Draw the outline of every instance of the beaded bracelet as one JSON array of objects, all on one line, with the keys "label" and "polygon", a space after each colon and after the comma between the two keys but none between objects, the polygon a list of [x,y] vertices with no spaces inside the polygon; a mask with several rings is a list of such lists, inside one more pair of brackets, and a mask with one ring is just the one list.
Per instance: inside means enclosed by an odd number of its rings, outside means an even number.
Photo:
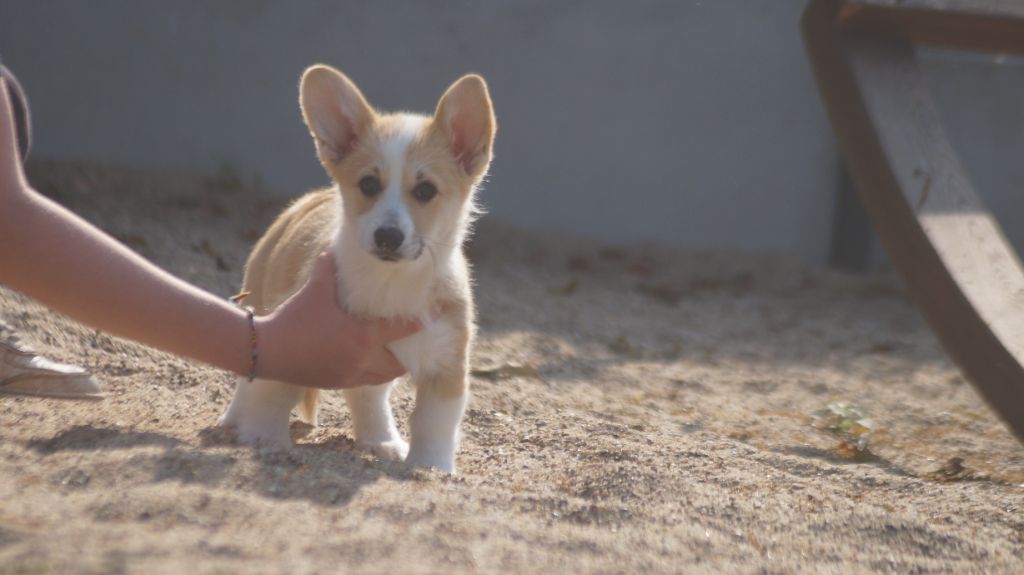
[{"label": "beaded bracelet", "polygon": [[247,316],[250,329],[251,352],[250,356],[251,358],[250,369],[248,377],[248,382],[253,382],[256,376],[256,373],[258,361],[258,342],[254,313],[251,307],[246,307]]},{"label": "beaded bracelet", "polygon": [[258,361],[258,340],[254,312],[251,306],[245,306],[240,303],[251,293],[246,291],[230,297],[229,301],[238,306],[246,312],[250,331],[251,352],[250,357],[250,368],[247,381],[251,382],[255,380]]}]

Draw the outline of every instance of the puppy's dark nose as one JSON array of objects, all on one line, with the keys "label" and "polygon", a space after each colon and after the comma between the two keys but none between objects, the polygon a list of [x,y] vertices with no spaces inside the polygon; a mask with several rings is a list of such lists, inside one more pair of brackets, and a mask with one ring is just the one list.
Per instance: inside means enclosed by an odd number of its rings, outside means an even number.
[{"label": "puppy's dark nose", "polygon": [[374,240],[376,248],[381,251],[388,252],[396,252],[401,246],[404,240],[404,234],[398,227],[383,227],[377,229],[374,234]]}]

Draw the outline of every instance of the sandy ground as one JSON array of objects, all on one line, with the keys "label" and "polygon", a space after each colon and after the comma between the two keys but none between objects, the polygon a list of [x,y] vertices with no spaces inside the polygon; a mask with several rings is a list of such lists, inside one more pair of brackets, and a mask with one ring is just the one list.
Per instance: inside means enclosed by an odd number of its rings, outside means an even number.
[{"label": "sandy ground", "polygon": [[[234,380],[223,373],[85,329],[0,288],[2,315],[47,354],[94,369],[110,394],[101,403],[0,396],[0,573],[377,573],[478,572],[563,573],[687,572],[758,573],[1024,573],[1024,451],[948,361],[895,280],[887,276],[857,277],[804,267],[790,260],[761,256],[699,253],[643,247],[613,247],[505,228],[485,219],[468,251],[476,267],[481,333],[474,357],[473,397],[455,478],[378,461],[354,449],[341,396],[329,393],[320,428],[292,424],[298,447],[285,453],[238,448],[212,424],[228,402]],[[283,204],[227,173],[211,178],[45,163],[32,170],[35,185],[179,276],[226,296],[237,287],[248,248]],[[855,420],[814,417],[836,401],[854,405],[874,424],[861,436],[829,430]],[[403,386],[394,399],[402,426],[411,407],[411,391]]]}]

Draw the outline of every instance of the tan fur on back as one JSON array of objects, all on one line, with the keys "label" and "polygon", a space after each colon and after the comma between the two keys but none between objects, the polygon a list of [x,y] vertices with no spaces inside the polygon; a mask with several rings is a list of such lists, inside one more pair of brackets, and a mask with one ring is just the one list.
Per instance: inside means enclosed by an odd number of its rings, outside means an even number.
[{"label": "tan fur on back", "polygon": [[253,307],[257,315],[267,315],[302,286],[307,278],[314,260],[326,247],[335,228],[341,207],[336,190],[329,188],[308,193],[297,200],[280,215],[256,245],[247,261],[242,290],[250,292],[245,303]]},{"label": "tan fur on back", "polygon": [[[340,202],[336,189],[328,188],[308,193],[297,200],[279,216],[254,248],[247,262],[243,283],[243,291],[249,292],[245,304],[252,306],[256,315],[265,315],[271,312],[301,287],[307,279],[315,259],[326,247],[339,221]],[[309,424],[316,425],[319,394],[319,389],[306,389],[300,409],[301,418]]]}]

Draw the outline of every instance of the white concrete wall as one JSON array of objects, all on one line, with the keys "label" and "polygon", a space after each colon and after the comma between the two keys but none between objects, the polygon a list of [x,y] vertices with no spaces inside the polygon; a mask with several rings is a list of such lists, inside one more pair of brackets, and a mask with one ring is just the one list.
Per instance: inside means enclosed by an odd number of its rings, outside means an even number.
[{"label": "white concrete wall", "polygon": [[[531,227],[560,229],[616,242],[656,241],[691,247],[783,252],[820,264],[828,255],[838,175],[834,145],[811,79],[797,28],[802,0],[632,0],[628,2],[515,0],[486,2],[396,1],[373,2],[267,1],[0,0],[0,54],[22,79],[33,101],[39,156],[100,159],[113,162],[214,171],[226,164],[286,195],[325,182],[297,109],[297,76],[307,64],[324,61],[345,70],[379,108],[429,111],[447,84],[466,71],[481,71],[491,84],[500,126],[491,181],[482,196],[493,217]],[[1002,133],[1020,148],[1020,135]]]}]

